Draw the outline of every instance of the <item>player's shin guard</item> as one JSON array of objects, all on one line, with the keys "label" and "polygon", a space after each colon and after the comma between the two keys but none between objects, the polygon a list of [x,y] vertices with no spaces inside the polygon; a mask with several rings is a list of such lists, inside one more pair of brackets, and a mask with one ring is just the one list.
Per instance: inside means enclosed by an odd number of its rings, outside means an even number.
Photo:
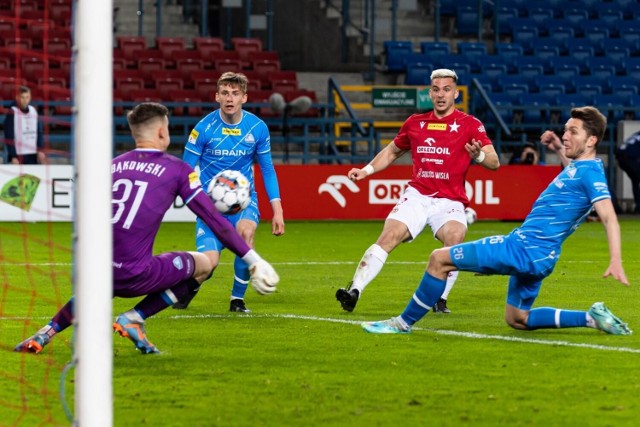
[{"label": "player's shin guard", "polygon": [[557,328],[586,327],[587,325],[587,321],[586,312],[582,311],[564,310],[546,307],[532,309],[529,313],[527,323],[527,329],[534,330],[534,329]]},{"label": "player's shin guard", "polygon": [[234,279],[231,296],[232,299],[237,299],[235,298],[243,299],[247,290],[250,279],[250,274],[248,265],[240,257],[236,257],[234,263]]},{"label": "player's shin guard", "polygon": [[428,313],[441,296],[446,286],[446,280],[439,279],[425,272],[420,284],[414,294],[412,298],[401,315],[402,319],[410,326],[414,324]]},{"label": "player's shin guard", "polygon": [[201,285],[193,278],[189,278],[164,291],[150,294],[138,303],[134,308],[140,315],[143,320],[159,312],[172,305],[188,294],[198,289]]}]

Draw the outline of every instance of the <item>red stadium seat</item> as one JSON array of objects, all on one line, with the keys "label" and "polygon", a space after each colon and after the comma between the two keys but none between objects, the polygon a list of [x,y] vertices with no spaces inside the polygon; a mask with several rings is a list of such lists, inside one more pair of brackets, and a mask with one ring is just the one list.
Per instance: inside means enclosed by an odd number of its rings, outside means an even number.
[{"label": "red stadium seat", "polygon": [[116,36],[117,46],[122,52],[123,55],[131,65],[131,63],[135,63],[136,57],[134,54],[134,52],[147,49],[146,40],[143,36]]},{"label": "red stadium seat", "polygon": [[27,81],[21,77],[19,78],[13,75],[9,76],[5,76],[0,74],[0,99],[7,100],[11,100],[15,99],[17,92],[19,86],[27,84]]},{"label": "red stadium seat", "polygon": [[144,79],[137,77],[120,77],[115,79],[115,89],[122,94],[126,94],[134,90],[139,90],[144,88]]},{"label": "red stadium seat", "polygon": [[242,72],[242,61],[239,59],[215,59],[214,62],[214,69],[220,73],[229,72]]},{"label": "red stadium seat", "polygon": [[269,84],[272,91],[277,92],[283,93],[292,90],[297,90],[298,88],[297,75],[295,71],[278,71],[276,72],[271,72],[267,74],[268,85]]},{"label": "red stadium seat", "polygon": [[0,57],[0,70],[2,70],[7,69],[7,70],[11,69],[11,61],[8,59],[10,58]]},{"label": "red stadium seat", "polygon": [[132,90],[129,95],[129,99],[135,102],[161,102],[163,101],[159,94],[157,90],[153,89],[139,89],[135,90]]},{"label": "red stadium seat", "polygon": [[201,59],[185,58],[176,59],[176,70],[180,73],[182,77],[185,81],[185,83],[192,86],[193,80],[192,76],[194,72],[198,72],[204,70],[204,61]]},{"label": "red stadium seat", "polygon": [[16,37],[5,40],[5,47],[18,49],[22,51],[27,50],[31,50],[33,47],[33,41],[29,38],[25,38]]},{"label": "red stadium seat", "polygon": [[142,57],[137,60],[137,67],[142,73],[147,82],[151,82],[153,78],[153,73],[156,71],[161,71],[165,69],[165,60],[160,58],[146,57]]},{"label": "red stadium seat", "polygon": [[36,82],[38,78],[42,76],[48,67],[48,62],[39,57],[27,57],[22,59],[21,64],[21,70],[23,75],[28,81],[32,82]]},{"label": "red stadium seat", "polygon": [[60,77],[56,77],[48,76],[50,77],[46,77],[38,78],[37,83],[38,87],[42,87],[46,86],[51,87],[66,88],[67,84],[65,79]]},{"label": "red stadium seat", "polygon": [[[194,90],[175,90],[169,92],[166,101],[170,102],[187,104],[194,103],[202,103],[203,101],[198,91]],[[173,115],[180,116],[186,115],[189,116],[203,116],[203,109],[201,106],[187,105],[185,106],[173,106],[172,111]]]},{"label": "red stadium seat", "polygon": [[155,82],[155,87],[161,98],[166,100],[169,96],[169,91],[181,90],[185,87],[182,78],[171,78],[173,77],[158,78],[154,78]]},{"label": "red stadium seat", "polygon": [[193,41],[196,52],[197,50],[200,54],[202,59],[206,61],[212,62],[215,53],[225,51],[224,42],[222,38],[214,37],[194,37]]},{"label": "red stadium seat", "polygon": [[234,50],[239,53],[243,68],[250,68],[252,65],[252,54],[258,53],[262,51],[262,43],[260,39],[252,38],[232,38],[233,51]]},{"label": "red stadium seat", "polygon": [[279,61],[273,60],[262,59],[260,60],[255,60],[252,64],[252,68],[254,72],[258,73],[263,83],[263,88],[268,87],[268,77],[269,73],[276,72],[281,70],[281,66]]},{"label": "red stadium seat", "polygon": [[198,77],[193,79],[194,87],[195,91],[197,91],[201,99],[206,102],[213,101],[215,100],[215,94],[217,91],[217,78],[202,77]]},{"label": "red stadium seat", "polygon": [[175,52],[184,51],[185,49],[185,40],[181,37],[156,37],[155,40],[156,48],[162,53],[162,57],[166,60],[174,60],[173,56]]},{"label": "red stadium seat", "polygon": [[71,41],[68,39],[56,38],[49,38],[45,39],[43,48],[48,52],[51,53],[56,53],[64,51],[65,52],[71,50]]}]

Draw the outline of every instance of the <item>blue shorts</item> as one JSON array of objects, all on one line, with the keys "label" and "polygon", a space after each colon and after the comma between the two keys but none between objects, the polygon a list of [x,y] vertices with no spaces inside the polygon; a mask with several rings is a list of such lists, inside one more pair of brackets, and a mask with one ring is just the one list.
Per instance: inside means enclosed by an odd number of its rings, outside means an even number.
[{"label": "blue shorts", "polygon": [[119,278],[114,275],[113,284],[113,296],[118,297],[136,297],[164,291],[193,276],[195,266],[193,256],[187,252],[172,252],[165,253],[152,257],[145,269],[139,274],[133,277]]},{"label": "blue shorts", "polygon": [[531,245],[515,232],[508,235],[497,235],[470,242],[455,245],[450,248],[450,254],[453,264],[461,271],[469,271],[486,274],[510,275],[507,303],[522,310],[530,310],[539,292],[542,280],[553,272],[560,251]]},{"label": "blue shorts", "polygon": [[[196,246],[198,252],[213,251],[221,252],[224,248],[224,246],[207,225],[197,217],[196,222]],[[239,220],[247,220],[252,221],[258,224],[260,219],[260,215],[256,199],[253,198],[249,206],[240,212],[233,215],[224,215],[235,227]]]}]

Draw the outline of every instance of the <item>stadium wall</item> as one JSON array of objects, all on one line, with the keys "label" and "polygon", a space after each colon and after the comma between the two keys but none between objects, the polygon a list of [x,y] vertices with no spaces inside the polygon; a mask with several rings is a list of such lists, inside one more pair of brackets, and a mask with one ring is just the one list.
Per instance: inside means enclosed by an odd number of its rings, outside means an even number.
[{"label": "stadium wall", "polygon": [[[347,179],[345,175],[352,166],[312,166],[276,165],[286,220],[379,220],[385,218],[394,204],[398,202],[411,174],[411,166],[393,166],[365,180],[354,183]],[[69,165],[36,166],[2,165],[0,171],[0,221],[35,221],[66,222],[72,220],[73,188],[73,167]],[[470,168],[466,181],[466,192],[470,199],[470,206],[477,211],[479,219],[523,220],[537,197],[560,171],[559,166],[502,166],[497,174],[475,165]],[[192,222],[195,218],[179,199],[163,218],[169,222]],[[263,221],[271,218],[271,210],[265,193],[261,174],[256,172],[256,184]]]}]

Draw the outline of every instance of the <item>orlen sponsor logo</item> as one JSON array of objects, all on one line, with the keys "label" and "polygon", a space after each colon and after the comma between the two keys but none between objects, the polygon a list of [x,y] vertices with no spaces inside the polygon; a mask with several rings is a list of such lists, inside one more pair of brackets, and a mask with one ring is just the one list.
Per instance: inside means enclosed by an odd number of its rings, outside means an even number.
[{"label": "orlen sponsor logo", "polygon": [[[369,204],[376,205],[385,204],[392,205],[400,201],[402,195],[407,186],[409,181],[397,179],[379,180],[373,179],[369,181],[369,189],[368,200]],[[496,205],[500,204],[500,197],[494,195],[494,184],[493,180],[476,180],[472,183],[465,181],[465,188],[466,194],[470,201],[478,205]]]},{"label": "orlen sponsor logo", "polygon": [[373,205],[380,204],[396,204],[400,199],[409,182],[408,180],[393,179],[381,180],[373,179],[369,181],[369,196],[368,194],[369,204]]},{"label": "orlen sponsor logo", "polygon": [[422,146],[418,146],[417,149],[417,153],[422,154],[443,154],[448,155],[450,154],[449,149],[448,147],[440,147]]}]

